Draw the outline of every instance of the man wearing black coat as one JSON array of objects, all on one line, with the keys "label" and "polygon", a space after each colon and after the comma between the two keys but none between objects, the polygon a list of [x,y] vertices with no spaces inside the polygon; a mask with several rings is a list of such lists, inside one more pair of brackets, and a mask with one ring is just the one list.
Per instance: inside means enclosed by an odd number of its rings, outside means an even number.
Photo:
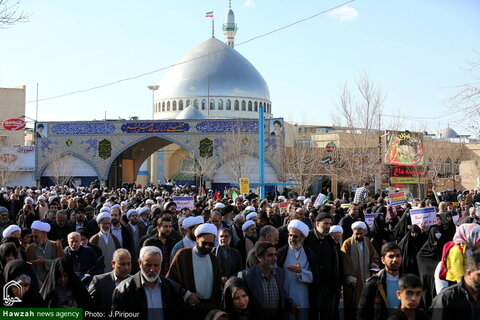
[{"label": "man wearing black coat", "polygon": [[467,258],[467,262],[466,271],[462,283],[459,283],[443,290],[434,298],[431,308],[432,314],[432,319],[445,320],[456,319],[469,320],[478,319],[479,317],[478,311],[480,307],[480,302],[478,293],[480,286],[480,253],[475,253],[468,257]]},{"label": "man wearing black coat", "polygon": [[315,252],[315,267],[318,275],[315,280],[316,296],[316,305],[321,317],[327,319],[334,319],[336,313],[335,306],[336,299],[340,294],[340,288],[341,284],[339,262],[340,264],[339,253],[334,240],[329,234],[330,227],[333,220],[329,213],[323,211],[317,215],[314,229],[309,231],[308,235],[304,242],[305,248],[309,248],[311,252]]},{"label": "man wearing black coat", "polygon": [[183,297],[184,292],[177,282],[160,275],[162,259],[161,250],[154,246],[142,247],[140,254],[139,265],[140,271],[130,278],[123,281],[117,286],[113,293],[112,306],[112,316],[120,315],[124,312],[133,312],[136,314],[135,319],[182,319]]}]

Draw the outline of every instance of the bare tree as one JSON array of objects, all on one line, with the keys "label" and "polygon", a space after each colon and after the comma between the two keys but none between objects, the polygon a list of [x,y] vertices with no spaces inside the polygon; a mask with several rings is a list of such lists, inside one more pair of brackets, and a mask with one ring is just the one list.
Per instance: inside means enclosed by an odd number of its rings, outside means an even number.
[{"label": "bare tree", "polygon": [[68,183],[73,177],[74,168],[73,161],[73,156],[69,155],[53,154],[50,159],[51,159],[50,163],[48,167],[50,175],[55,185],[64,185]]},{"label": "bare tree", "polygon": [[21,23],[28,22],[29,16],[31,15],[19,10],[20,2],[21,1],[0,0],[0,28],[7,28],[17,23]]},{"label": "bare tree", "polygon": [[8,163],[3,162],[0,166],[0,186],[7,186],[18,177],[21,173],[13,162],[6,162]]},{"label": "bare tree", "polygon": [[215,169],[224,171],[227,176],[233,181],[238,182],[240,178],[244,178],[247,177],[259,169],[256,167],[247,166],[247,160],[253,155],[258,154],[258,143],[256,142],[257,136],[249,132],[243,130],[242,121],[239,121],[232,129],[223,136],[223,143],[219,148],[218,159],[219,167]]},{"label": "bare tree", "polygon": [[382,114],[384,106],[385,96],[382,90],[375,85],[366,75],[362,75],[356,83],[356,95],[345,84],[340,94],[337,109],[332,116],[335,131],[338,132],[341,143],[338,147],[335,162],[337,164],[329,169],[337,175],[339,181],[348,184],[360,185],[364,182],[373,180],[379,171],[384,167],[382,149],[382,131],[380,131],[382,124]]},{"label": "bare tree", "polygon": [[[458,86],[458,93],[451,98],[451,103],[455,108],[454,114],[458,112],[461,116],[457,116],[458,122],[463,124],[468,123],[468,129],[478,136],[480,136],[480,127],[478,124],[480,116],[480,77],[478,73],[480,70],[480,59],[470,63],[469,70],[472,76],[472,81],[468,83]],[[476,54],[480,56],[480,52],[475,52]]]}]

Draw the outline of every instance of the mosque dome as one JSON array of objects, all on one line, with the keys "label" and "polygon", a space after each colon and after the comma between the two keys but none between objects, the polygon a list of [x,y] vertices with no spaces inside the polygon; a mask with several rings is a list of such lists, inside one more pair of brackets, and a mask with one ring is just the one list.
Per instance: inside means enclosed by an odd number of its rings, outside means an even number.
[{"label": "mosque dome", "polygon": [[449,127],[448,127],[441,132],[441,137],[444,139],[458,138],[459,137],[458,133],[451,128]]},{"label": "mosque dome", "polygon": [[176,117],[177,120],[182,120],[201,119],[205,119],[205,117],[203,113],[199,110],[191,105],[179,113]]},{"label": "mosque dome", "polygon": [[194,48],[179,60],[177,64],[168,71],[159,83],[160,87],[156,95],[157,100],[176,98],[182,98],[203,96],[230,97],[246,97],[266,100],[270,100],[269,90],[266,82],[254,66],[237,51],[231,48],[223,42],[213,37]]}]

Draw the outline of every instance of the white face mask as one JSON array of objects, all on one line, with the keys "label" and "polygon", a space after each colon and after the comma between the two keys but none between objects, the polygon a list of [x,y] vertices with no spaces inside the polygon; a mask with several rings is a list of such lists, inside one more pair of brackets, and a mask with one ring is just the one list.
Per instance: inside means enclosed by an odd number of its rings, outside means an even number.
[{"label": "white face mask", "polygon": [[437,240],[440,239],[440,238],[442,234],[440,233],[435,233],[435,237]]}]

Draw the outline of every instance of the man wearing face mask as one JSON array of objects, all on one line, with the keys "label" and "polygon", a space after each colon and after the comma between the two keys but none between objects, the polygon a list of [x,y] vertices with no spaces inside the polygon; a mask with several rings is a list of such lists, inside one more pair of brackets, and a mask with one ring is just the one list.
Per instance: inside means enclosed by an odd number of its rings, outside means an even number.
[{"label": "man wearing face mask", "polygon": [[353,235],[344,241],[341,250],[341,254],[343,270],[343,283],[345,310],[345,319],[355,319],[356,309],[359,303],[358,299],[362,292],[364,283],[370,276],[370,268],[378,268],[379,262],[378,255],[370,239],[365,237],[365,233],[367,226],[363,221],[357,221],[350,226],[353,231]]},{"label": "man wearing face mask", "polygon": [[466,269],[462,282],[441,291],[434,299],[431,307],[432,315],[432,319],[438,320],[462,319],[471,320],[479,318],[478,312],[479,308],[480,276],[480,253],[474,253],[467,258]]},{"label": "man wearing face mask", "polygon": [[195,230],[196,244],[193,248],[185,248],[180,250],[173,259],[167,277],[179,283],[186,291],[184,299],[188,307],[187,314],[189,319],[204,319],[208,312],[213,309],[219,308],[221,301],[221,274],[218,262],[216,256],[211,252],[214,246],[214,241],[217,236],[217,229],[215,225],[208,223],[200,224]]},{"label": "man wearing face mask", "polygon": [[242,226],[242,229],[244,233],[244,238],[239,241],[236,247],[240,254],[242,258],[242,262],[244,265],[246,264],[247,254],[254,246],[258,239],[257,236],[257,227],[255,221],[251,220],[247,220]]},{"label": "man wearing face mask", "polygon": [[111,224],[111,216],[109,212],[104,211],[99,214],[96,219],[101,231],[90,238],[90,242],[98,246],[102,250],[102,254],[104,258],[104,271],[108,272],[112,271],[111,261],[113,257],[114,252],[121,247],[119,241],[115,236],[111,234],[110,230]]}]

